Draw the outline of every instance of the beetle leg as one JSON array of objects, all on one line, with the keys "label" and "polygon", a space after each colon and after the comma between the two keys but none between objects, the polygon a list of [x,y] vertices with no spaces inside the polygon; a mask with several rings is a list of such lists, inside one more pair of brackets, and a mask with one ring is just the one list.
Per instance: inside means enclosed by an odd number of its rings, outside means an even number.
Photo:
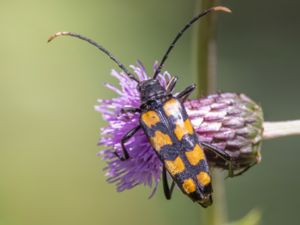
[{"label": "beetle leg", "polygon": [[127,150],[125,146],[125,143],[138,131],[141,127],[139,124],[138,126],[129,131],[126,135],[122,137],[121,142],[122,149],[124,156],[124,157],[119,156],[117,152],[115,150],[114,154],[122,161],[126,161],[125,160],[129,159],[129,155]]},{"label": "beetle leg", "polygon": [[220,157],[225,161],[228,162],[228,176],[225,178],[229,177],[233,177],[237,175],[235,173],[234,175],[233,165],[232,165],[234,160],[233,159],[229,154],[222,150],[214,146],[204,142],[201,142],[202,145],[208,150],[214,153]]},{"label": "beetle leg", "polygon": [[241,175],[247,171],[252,167],[258,163],[256,162],[255,162],[250,165],[246,167],[242,170],[235,174],[234,173],[232,177],[240,176]]},{"label": "beetle leg", "polygon": [[256,162],[255,162],[246,167],[240,171],[236,173],[235,174],[232,166],[234,161],[233,159],[230,155],[223,151],[207,143],[203,142],[204,143],[200,143],[207,149],[213,152],[219,156],[223,159],[228,162],[228,176],[225,178],[232,177],[230,178],[234,177],[239,176],[246,172],[247,171],[252,167],[258,163]]},{"label": "beetle leg", "polygon": [[173,180],[170,188],[169,186],[167,178],[167,174],[165,166],[163,166],[162,176],[163,186],[165,196],[167,200],[170,200],[171,199],[175,184],[174,180]]},{"label": "beetle leg", "polygon": [[140,108],[126,107],[124,108],[122,108],[121,111],[122,114],[127,113],[134,113],[139,112],[140,114],[141,110]]},{"label": "beetle leg", "polygon": [[193,91],[195,90],[196,86],[197,85],[193,84],[187,87],[182,91],[177,94],[176,97],[182,101],[183,102],[187,101],[186,100]]},{"label": "beetle leg", "polygon": [[173,90],[175,86],[178,79],[177,77],[172,77],[168,84],[167,83],[166,91],[169,93],[171,93]]},{"label": "beetle leg", "polygon": [[216,154],[226,161],[232,161],[232,159],[230,155],[222,150],[208,143],[204,142],[200,142],[205,148]]}]

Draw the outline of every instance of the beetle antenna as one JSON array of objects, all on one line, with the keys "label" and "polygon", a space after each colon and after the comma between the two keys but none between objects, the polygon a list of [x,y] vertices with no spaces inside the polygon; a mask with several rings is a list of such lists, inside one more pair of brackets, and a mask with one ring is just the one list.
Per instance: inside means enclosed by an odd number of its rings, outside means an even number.
[{"label": "beetle antenna", "polygon": [[217,6],[208,9],[202,12],[191,19],[180,31],[176,36],[167,50],[162,59],[160,63],[153,76],[153,79],[156,79],[157,76],[160,72],[169,54],[174,47],[176,43],[188,28],[195,22],[202,17],[206,15],[211,12],[216,11],[221,11],[229,13],[231,13],[231,11],[229,8],[222,6]]},{"label": "beetle antenna", "polygon": [[118,65],[118,67],[122,69],[126,74],[129,78],[139,83],[139,80],[127,70],[125,66],[117,59],[107,50],[96,42],[91,39],[76,33],[70,32],[58,32],[53,35],[49,37],[48,42],[50,42],[54,39],[60,36],[69,36],[73,37],[78,38],[91,44],[98,48],[98,49],[104,53]]}]

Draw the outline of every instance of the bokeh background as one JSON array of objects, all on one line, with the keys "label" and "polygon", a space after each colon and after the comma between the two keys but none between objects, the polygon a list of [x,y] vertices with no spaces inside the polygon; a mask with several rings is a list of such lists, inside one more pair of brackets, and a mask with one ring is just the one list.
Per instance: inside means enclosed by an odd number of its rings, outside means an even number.
[{"label": "bokeh background", "polygon": [[[71,225],[128,224],[159,225],[200,224],[202,209],[177,191],[171,201],[165,201],[161,187],[153,199],[147,200],[151,189],[140,187],[117,194],[114,185],[106,184],[102,168],[106,165],[95,155],[98,151],[99,128],[105,125],[101,117],[94,109],[97,98],[109,98],[114,95],[103,87],[104,82],[116,83],[110,75],[111,68],[117,68],[109,59],[87,44],[71,38],[62,38],[50,44],[46,43],[48,36],[57,31],[68,30],[84,34],[100,42],[121,59],[126,65],[135,63],[138,58],[150,69],[155,60],[160,59],[168,44],[183,24],[195,14],[196,0],[183,1],[177,0],[153,0],[149,1],[131,0],[91,0],[81,1],[53,0],[49,1],[27,0],[0,0],[0,125],[0,225]],[[221,15],[218,27],[218,89],[224,91],[243,92],[263,106],[266,120],[300,119],[299,89],[300,15],[299,10],[300,2],[296,0],[254,0],[250,1],[230,0],[222,2],[233,10],[233,15]],[[226,195],[230,220],[239,219],[255,207],[263,211],[262,224],[299,224],[300,156],[300,141],[298,136],[281,139],[264,142],[262,151],[263,161],[241,177],[226,180]],[[182,88],[194,81],[195,73],[192,31],[189,31],[178,44],[166,65],[165,69],[180,78],[178,89]]]}]

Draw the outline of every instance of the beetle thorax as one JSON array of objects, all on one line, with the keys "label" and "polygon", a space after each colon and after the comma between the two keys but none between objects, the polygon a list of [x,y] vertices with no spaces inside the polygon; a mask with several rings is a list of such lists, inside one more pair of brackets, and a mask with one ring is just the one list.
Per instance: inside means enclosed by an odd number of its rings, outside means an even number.
[{"label": "beetle thorax", "polygon": [[138,90],[139,90],[142,103],[144,103],[150,100],[154,100],[163,98],[163,97],[167,96],[167,94],[165,88],[162,86],[161,85],[158,80],[154,79],[151,79],[143,81],[138,85]]}]

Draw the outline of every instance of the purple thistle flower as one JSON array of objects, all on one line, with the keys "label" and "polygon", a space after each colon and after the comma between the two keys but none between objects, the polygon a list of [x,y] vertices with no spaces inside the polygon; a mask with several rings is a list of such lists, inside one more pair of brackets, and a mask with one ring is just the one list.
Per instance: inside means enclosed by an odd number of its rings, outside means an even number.
[{"label": "purple thistle flower", "polygon": [[[126,189],[130,189],[135,186],[141,184],[152,187],[154,185],[153,193],[155,192],[158,182],[159,182],[162,170],[162,164],[155,152],[152,148],[146,136],[142,130],[138,131],[126,144],[128,150],[130,155],[130,159],[125,161],[121,161],[112,153],[116,150],[119,155],[122,155],[121,140],[124,135],[130,130],[139,124],[139,113],[131,114],[121,114],[121,109],[125,107],[134,107],[139,108],[140,104],[140,95],[137,89],[137,83],[129,78],[124,72],[117,73],[114,69],[111,74],[119,80],[120,89],[117,88],[109,84],[104,85],[119,95],[118,97],[108,100],[98,99],[99,105],[95,107],[97,111],[101,112],[103,117],[109,124],[108,126],[101,129],[101,137],[99,145],[104,145],[108,147],[106,150],[103,150],[98,153],[107,163],[106,171],[107,181],[111,183],[116,183],[117,187],[117,191],[122,191]],[[138,63],[138,66],[131,66],[140,81],[148,79],[145,69],[141,63]],[[165,72],[158,75],[162,86],[166,87],[167,84],[171,77],[169,73]]]},{"label": "purple thistle flower", "polygon": [[[145,134],[140,130],[131,138],[125,143],[130,156],[128,160],[124,161],[120,161],[113,152],[116,151],[119,155],[123,154],[121,146],[121,139],[127,132],[139,124],[139,113],[132,113],[122,114],[121,109],[125,107],[130,107],[139,108],[141,103],[140,99],[140,95],[137,89],[137,83],[129,78],[124,72],[119,72],[112,70],[112,76],[116,77],[119,81],[120,89],[108,83],[105,86],[116,93],[119,96],[110,100],[99,99],[96,108],[102,115],[109,125],[101,129],[101,136],[99,144],[108,147],[98,153],[107,164],[105,168],[108,183],[116,183],[117,191],[124,191],[140,184],[154,188],[151,196],[153,195],[159,182],[162,171],[162,163],[151,146]],[[233,170],[239,170],[260,161],[260,145],[262,137],[262,112],[260,107],[244,95],[229,93],[221,93],[198,99],[185,101],[185,104],[188,114],[200,140],[216,146],[230,155],[234,159]],[[228,164],[223,160],[207,151],[206,154],[210,165],[221,168],[228,169]],[[137,66],[131,66],[138,79],[142,81],[148,79],[146,71],[142,64],[139,62]],[[162,86],[166,87],[172,76],[167,72],[159,74],[158,78]],[[154,65],[154,72],[157,66]]]}]

